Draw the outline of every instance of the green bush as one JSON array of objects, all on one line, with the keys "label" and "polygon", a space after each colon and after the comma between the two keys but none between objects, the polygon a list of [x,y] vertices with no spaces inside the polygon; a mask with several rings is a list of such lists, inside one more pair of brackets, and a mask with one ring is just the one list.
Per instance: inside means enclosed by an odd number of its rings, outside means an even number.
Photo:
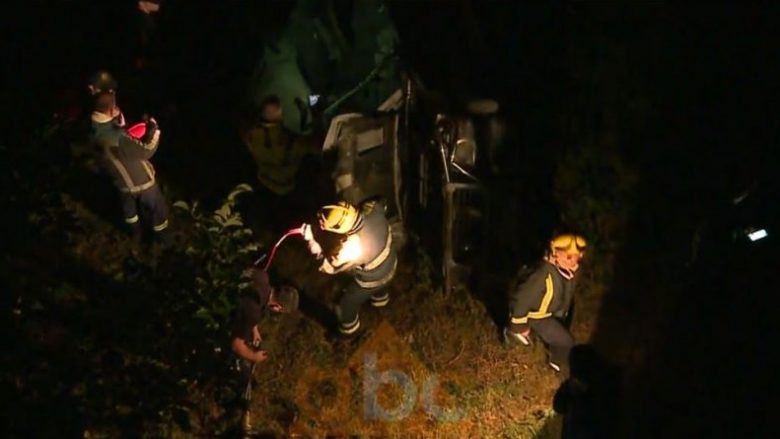
[{"label": "green bush", "polygon": [[183,221],[187,223],[184,245],[174,247],[174,252],[161,259],[155,270],[157,275],[154,280],[161,288],[160,318],[176,329],[169,334],[169,338],[159,340],[164,352],[175,353],[167,362],[172,366],[171,374],[176,376],[182,401],[171,400],[162,419],[189,433],[208,434],[222,433],[236,422],[235,414],[222,409],[237,397],[235,376],[231,368],[232,355],[226,347],[229,343],[229,321],[241,290],[249,286],[243,277],[243,271],[251,261],[251,254],[260,247],[254,240],[252,230],[245,227],[240,214],[235,209],[236,198],[242,193],[252,190],[247,184],[240,184],[232,191],[218,209],[210,213],[204,213],[197,202],[189,203],[180,200],[174,203]]},{"label": "green bush", "polygon": [[[86,437],[168,437],[221,434],[236,424],[240,413],[229,409],[238,395],[234,359],[229,347],[229,321],[241,290],[247,286],[242,274],[259,245],[234,208],[237,196],[252,189],[239,184],[215,212],[203,212],[198,203],[177,202],[177,238],[184,242],[161,254],[155,246],[133,257],[128,239],[119,239],[114,229],[68,195],[37,198],[43,202],[26,219],[44,232],[41,245],[16,256],[23,271],[17,273],[9,288],[15,298],[14,317],[4,361],[8,366],[0,376],[3,383],[14,383],[18,395],[7,428],[10,436],[32,433],[46,435],[82,435]],[[57,413],[44,423],[35,422],[42,412]]]},{"label": "green bush", "polygon": [[189,300],[198,305],[193,315],[204,323],[208,329],[218,330],[221,322],[226,321],[235,302],[236,291],[244,288],[249,284],[240,281],[243,270],[248,262],[249,254],[258,250],[259,244],[253,240],[253,231],[245,227],[240,213],[235,210],[236,197],[242,193],[252,191],[250,185],[240,184],[232,191],[219,209],[208,215],[202,212],[197,201],[191,205],[184,201],[176,201],[173,206],[184,212],[191,223],[186,245],[175,258],[186,260],[192,270],[191,275],[195,283]]}]

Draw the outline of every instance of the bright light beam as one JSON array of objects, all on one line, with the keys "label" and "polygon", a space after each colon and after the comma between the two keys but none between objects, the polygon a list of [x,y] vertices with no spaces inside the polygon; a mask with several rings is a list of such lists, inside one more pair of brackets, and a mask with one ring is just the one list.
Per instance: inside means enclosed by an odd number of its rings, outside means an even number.
[{"label": "bright light beam", "polygon": [[750,240],[754,242],[767,237],[768,235],[767,231],[765,229],[762,229],[748,233],[748,236]]},{"label": "bright light beam", "polygon": [[344,262],[351,262],[357,260],[362,254],[362,248],[361,243],[357,236],[354,235],[349,237],[344,244],[339,254],[339,259]]}]

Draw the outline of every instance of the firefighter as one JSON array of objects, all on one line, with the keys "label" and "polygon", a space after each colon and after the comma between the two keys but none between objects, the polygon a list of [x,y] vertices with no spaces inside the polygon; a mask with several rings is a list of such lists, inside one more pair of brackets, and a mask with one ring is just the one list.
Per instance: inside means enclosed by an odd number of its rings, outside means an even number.
[{"label": "firefighter", "polygon": [[318,223],[313,226],[304,224],[304,238],[308,243],[310,252],[322,260],[319,270],[327,274],[348,273],[352,277],[336,307],[336,314],[339,324],[338,330],[341,335],[348,337],[356,333],[360,327],[359,310],[366,301],[370,300],[372,306],[378,308],[385,307],[389,302],[389,294],[387,288],[394,276],[397,265],[397,255],[392,243],[392,236],[385,211],[385,203],[381,200],[370,200],[358,206],[342,201],[334,205],[328,205],[321,208],[318,213]]},{"label": "firefighter", "polygon": [[140,242],[143,232],[142,224],[147,223],[153,230],[158,240],[167,246],[171,243],[166,202],[156,182],[154,166],[148,161],[156,152],[160,138],[160,132],[154,119],[147,119],[143,125],[136,125],[130,131],[123,114],[117,105],[116,96],[117,82],[107,71],[99,71],[90,79],[89,90],[94,99],[95,108],[91,116],[91,142],[97,147],[101,157],[102,167],[112,178],[120,194],[124,215],[124,221],[130,228],[135,241]]},{"label": "firefighter", "polygon": [[572,304],[575,276],[579,268],[579,263],[584,254],[586,243],[584,238],[575,234],[560,234],[551,241],[549,252],[536,270],[512,292],[510,303],[510,323],[504,330],[504,338],[506,343],[518,342],[526,346],[531,344],[530,335],[532,331],[540,337],[549,349],[549,365],[556,371],[568,371],[568,360],[569,352],[574,345],[574,339],[563,322],[567,317]]}]

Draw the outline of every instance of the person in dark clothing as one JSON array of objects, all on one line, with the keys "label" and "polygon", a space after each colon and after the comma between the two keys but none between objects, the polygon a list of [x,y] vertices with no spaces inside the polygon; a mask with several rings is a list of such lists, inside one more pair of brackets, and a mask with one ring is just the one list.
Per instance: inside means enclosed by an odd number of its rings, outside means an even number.
[{"label": "person in dark clothing", "polygon": [[[304,225],[304,239],[308,242],[311,253],[322,259],[320,271],[328,274],[349,273],[353,278],[346,288],[336,308],[340,334],[346,336],[354,334],[360,328],[359,310],[366,301],[370,300],[372,306],[379,308],[386,306],[389,302],[388,286],[394,277],[398,261],[396,252],[392,244],[392,236],[386,215],[384,203],[380,200],[370,200],[358,207],[343,201],[337,204],[323,207],[318,214],[318,224],[313,227],[309,225]],[[329,245],[327,235],[336,236],[335,245]]]},{"label": "person in dark clothing", "polygon": [[91,142],[97,149],[100,155],[102,167],[112,178],[120,194],[125,223],[129,226],[135,240],[140,241],[143,230],[142,224],[147,223],[154,231],[158,239],[165,245],[172,243],[169,231],[167,204],[156,182],[155,170],[149,159],[154,155],[159,144],[161,133],[153,117],[142,123],[129,128],[123,114],[117,105],[116,98],[117,83],[107,71],[100,71],[90,79],[89,90],[95,100],[95,109],[91,116]]},{"label": "person in dark clothing", "polygon": [[298,293],[296,289],[286,285],[277,290],[271,287],[269,277],[265,271],[254,268],[246,271],[250,278],[250,289],[252,293],[241,298],[232,324],[231,333],[232,340],[231,345],[233,352],[242,359],[252,363],[264,362],[267,358],[267,353],[259,348],[262,339],[259,324],[267,308],[276,313],[288,313],[298,308]]},{"label": "person in dark clothing", "polygon": [[579,263],[584,254],[586,242],[581,236],[570,234],[562,234],[551,241],[549,253],[534,272],[512,292],[510,300],[510,323],[504,330],[505,343],[518,342],[524,345],[530,345],[530,335],[531,331],[537,334],[549,348],[549,364],[554,370],[568,372],[568,361],[569,353],[574,344],[574,339],[563,322],[570,312],[575,284],[574,278],[579,268]]},{"label": "person in dark clothing", "polygon": [[245,433],[250,434],[253,430],[250,410],[248,410],[252,392],[252,378],[256,364],[268,360],[268,353],[261,348],[262,336],[260,328],[260,322],[267,309],[276,313],[287,313],[298,309],[298,292],[294,287],[284,286],[277,290],[271,286],[268,274],[263,270],[252,268],[245,271],[244,275],[250,279],[250,294],[242,297],[233,318],[231,330],[231,349],[238,358],[236,363],[242,391],[241,397],[241,405],[243,409],[243,426]]},{"label": "person in dark clothing", "polygon": [[578,345],[571,349],[569,360],[571,375],[561,385],[555,395],[553,403],[554,410],[563,416],[562,439],[591,439],[602,438],[606,439],[615,437],[615,420],[619,410],[620,374],[618,369],[599,354],[591,345]]}]

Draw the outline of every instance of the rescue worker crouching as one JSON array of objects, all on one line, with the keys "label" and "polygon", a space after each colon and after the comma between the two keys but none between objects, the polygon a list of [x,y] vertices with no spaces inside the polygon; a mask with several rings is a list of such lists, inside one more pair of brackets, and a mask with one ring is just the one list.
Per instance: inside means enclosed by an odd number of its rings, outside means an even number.
[{"label": "rescue worker crouching", "polygon": [[342,201],[336,204],[322,207],[318,213],[318,222],[315,226],[304,224],[304,238],[308,243],[310,252],[323,261],[319,270],[327,274],[348,273],[352,278],[344,291],[335,311],[339,324],[339,333],[343,336],[350,336],[356,333],[360,327],[359,311],[362,305],[370,299],[372,306],[379,308],[386,306],[389,302],[389,294],[387,288],[394,277],[398,261],[396,252],[392,245],[392,236],[386,215],[384,203],[380,200],[371,200],[358,206]]},{"label": "rescue worker crouching", "polygon": [[574,339],[562,321],[566,318],[571,307],[575,285],[575,276],[579,268],[579,263],[584,254],[586,242],[581,236],[573,234],[562,234],[551,240],[549,252],[536,270],[510,294],[510,323],[504,330],[504,342],[518,342],[524,345],[530,345],[530,335],[531,331],[537,334],[549,348],[549,364],[554,370],[568,372],[568,355],[574,344]]},{"label": "rescue worker crouching", "polygon": [[89,90],[94,99],[95,107],[91,117],[91,141],[98,149],[102,167],[111,177],[120,194],[125,222],[130,228],[135,242],[141,241],[143,231],[142,224],[147,223],[153,230],[157,238],[165,245],[170,245],[171,241],[169,230],[167,204],[156,182],[155,170],[149,160],[155,153],[158,147],[161,133],[154,119],[148,119],[143,123],[132,127],[128,127],[123,114],[117,105],[116,96],[117,82],[108,72],[100,71],[90,79]]}]

